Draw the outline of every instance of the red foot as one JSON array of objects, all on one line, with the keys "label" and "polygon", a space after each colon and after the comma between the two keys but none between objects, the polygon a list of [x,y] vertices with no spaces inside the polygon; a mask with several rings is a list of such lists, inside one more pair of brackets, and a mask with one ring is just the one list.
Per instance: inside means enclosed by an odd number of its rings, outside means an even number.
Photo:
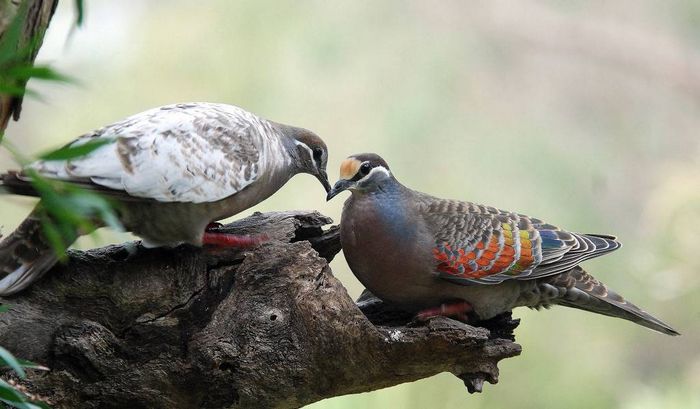
[{"label": "red foot", "polygon": [[212,245],[222,247],[228,247],[247,248],[256,246],[270,239],[266,234],[254,235],[238,235],[226,233],[215,233],[206,231],[203,236],[203,244],[208,245]]},{"label": "red foot", "polygon": [[471,304],[465,301],[457,301],[453,302],[442,304],[438,307],[426,309],[421,311],[415,316],[418,321],[425,321],[432,317],[442,316],[453,317],[463,322],[467,322],[468,318],[467,314],[473,310]]}]

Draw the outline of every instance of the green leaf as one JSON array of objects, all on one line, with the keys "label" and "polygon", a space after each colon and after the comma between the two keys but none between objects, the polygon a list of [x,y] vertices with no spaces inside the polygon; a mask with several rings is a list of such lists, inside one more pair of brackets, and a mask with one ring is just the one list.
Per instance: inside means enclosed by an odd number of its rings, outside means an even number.
[{"label": "green leaf", "polygon": [[0,398],[0,402],[5,403],[8,407],[21,409],[25,409],[28,407],[23,404],[26,402],[13,402],[5,400]]},{"label": "green leaf", "polygon": [[51,369],[47,367],[30,361],[21,359],[17,359],[17,360],[22,367],[27,369],[31,369],[44,371],[48,371]]},{"label": "green leaf", "polygon": [[97,149],[114,141],[114,138],[101,138],[97,139],[93,139],[79,145],[71,144],[50,152],[40,155],[39,158],[46,161],[61,160],[67,160],[87,155]]},{"label": "green leaf", "polygon": [[48,66],[37,66],[29,64],[17,65],[7,70],[4,74],[5,77],[14,79],[27,80],[34,78],[45,80],[64,82],[75,82],[75,80],[70,77],[60,73]]},{"label": "green leaf", "polygon": [[16,372],[20,378],[24,379],[26,376],[26,374],[19,362],[17,360],[9,351],[2,347],[0,347],[0,365],[4,365],[8,366]]},{"label": "green leaf", "polygon": [[[99,195],[67,182],[49,179],[41,175],[35,170],[31,168],[25,168],[24,173],[31,178],[32,185],[41,199],[38,214],[41,220],[42,232],[60,260],[65,260],[65,251],[75,240],[78,236],[92,233],[99,227],[103,225],[111,227],[117,230],[123,230],[115,209],[119,204]],[[68,153],[60,153],[65,157],[71,156],[77,152],[73,151]],[[94,149],[98,146],[93,143],[90,149]],[[77,148],[68,146],[64,149]]]},{"label": "green leaf", "polygon": [[[22,409],[50,409],[46,404],[38,402],[35,403],[27,401],[25,397],[9,385],[7,390],[4,386],[0,385],[0,401],[11,407]],[[3,392],[8,390],[8,395],[16,394],[22,400],[17,400],[17,396],[11,396],[11,399],[6,399],[2,397],[4,396]]]},{"label": "green leaf", "polygon": [[13,404],[15,403],[22,403],[27,402],[23,395],[19,392],[11,385],[0,379],[0,401],[6,403],[15,407],[20,407]]},{"label": "green leaf", "polygon": [[76,15],[75,26],[79,27],[82,26],[84,19],[84,4],[83,0],[77,0],[75,1],[76,11]]},{"label": "green leaf", "polygon": [[0,313],[9,311],[9,307],[11,307],[7,304],[0,304]]},{"label": "green leaf", "polygon": [[0,38],[0,64],[3,64],[16,58],[18,54],[17,49],[22,32],[24,19],[26,18],[26,12],[29,2],[22,2],[9,26]]},{"label": "green leaf", "polygon": [[25,87],[21,86],[14,85],[7,83],[0,83],[0,94],[3,94],[15,96],[20,96],[24,95],[25,91]]},{"label": "green leaf", "polygon": [[[48,367],[28,361],[19,359],[17,359],[17,361],[22,368],[26,369],[30,369],[42,371],[49,371],[50,369]],[[7,365],[0,363],[0,369],[9,368],[9,365]]]},{"label": "green leaf", "polygon": [[99,195],[66,182],[47,179],[31,168],[26,168],[25,173],[30,176],[32,185],[41,197],[41,206],[38,210],[42,223],[42,231],[47,240],[59,258],[65,259],[65,249],[77,238],[78,234],[88,234],[94,232],[98,226],[94,223],[99,221],[118,230],[123,229],[114,208],[118,205]]},{"label": "green leaf", "polygon": [[103,197],[97,194],[83,190],[77,190],[71,197],[71,203],[75,209],[80,209],[84,215],[95,215],[108,226],[116,230],[124,230],[114,210],[114,204]]},{"label": "green leaf", "polygon": [[55,253],[58,257],[60,261],[65,261],[66,257],[65,253],[67,247],[58,228],[47,218],[42,218],[42,231]]}]

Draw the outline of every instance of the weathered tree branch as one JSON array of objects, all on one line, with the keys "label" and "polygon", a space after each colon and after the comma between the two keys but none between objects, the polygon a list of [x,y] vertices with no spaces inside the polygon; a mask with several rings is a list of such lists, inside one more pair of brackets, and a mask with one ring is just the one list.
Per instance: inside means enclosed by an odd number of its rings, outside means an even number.
[{"label": "weathered tree branch", "polygon": [[332,396],[369,391],[448,371],[460,376],[471,391],[480,390],[483,381],[497,382],[497,361],[520,354],[511,334],[517,323],[508,316],[485,323],[488,328],[474,327],[441,317],[420,325],[409,325],[411,317],[390,309],[367,293],[355,304],[327,265],[340,248],[337,228],[321,229],[332,221],[318,212],[257,213],[222,229],[239,233],[266,232],[272,239],[258,248],[245,252],[229,250],[204,250],[183,246],[176,249],[145,249],[136,243],[70,253],[68,264],[58,266],[31,289],[5,301],[11,305],[10,311],[0,315],[0,343],[19,356],[50,366],[51,372],[32,372],[26,385],[29,392],[43,396],[56,408],[157,408],[297,407]]}]

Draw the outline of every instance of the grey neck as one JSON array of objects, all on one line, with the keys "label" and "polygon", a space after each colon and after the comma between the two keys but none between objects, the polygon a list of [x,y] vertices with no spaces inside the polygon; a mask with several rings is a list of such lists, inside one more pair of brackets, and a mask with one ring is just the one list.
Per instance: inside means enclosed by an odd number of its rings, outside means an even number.
[{"label": "grey neck", "polygon": [[362,196],[373,197],[387,195],[391,196],[399,194],[405,187],[392,176],[385,179],[377,182],[369,189],[358,190],[357,193]]},{"label": "grey neck", "polygon": [[273,123],[275,127],[277,127],[281,136],[281,142],[285,151],[291,160],[291,166],[294,172],[299,174],[303,169],[303,160],[300,156],[300,149],[294,136],[299,129],[292,126],[277,123]]}]

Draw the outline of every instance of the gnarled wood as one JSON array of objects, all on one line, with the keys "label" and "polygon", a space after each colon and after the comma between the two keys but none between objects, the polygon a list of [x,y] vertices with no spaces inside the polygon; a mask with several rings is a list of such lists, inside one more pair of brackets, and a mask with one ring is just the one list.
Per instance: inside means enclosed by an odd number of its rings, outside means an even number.
[{"label": "gnarled wood", "polygon": [[58,266],[32,288],[8,300],[12,310],[0,315],[0,342],[18,356],[50,366],[51,372],[32,372],[26,385],[29,392],[44,396],[57,408],[160,408],[297,407],[328,397],[377,389],[449,371],[463,379],[471,391],[480,390],[483,381],[497,382],[497,361],[520,353],[511,333],[518,323],[505,316],[486,323],[486,328],[474,327],[441,317],[422,324],[410,324],[411,316],[390,309],[367,293],[355,304],[327,265],[340,248],[337,228],[321,229],[332,220],[315,212],[256,213],[221,229],[238,233],[267,233],[271,240],[250,251],[205,250],[184,246],[173,249],[146,249],[134,243],[85,251],[71,251],[67,264]]}]

